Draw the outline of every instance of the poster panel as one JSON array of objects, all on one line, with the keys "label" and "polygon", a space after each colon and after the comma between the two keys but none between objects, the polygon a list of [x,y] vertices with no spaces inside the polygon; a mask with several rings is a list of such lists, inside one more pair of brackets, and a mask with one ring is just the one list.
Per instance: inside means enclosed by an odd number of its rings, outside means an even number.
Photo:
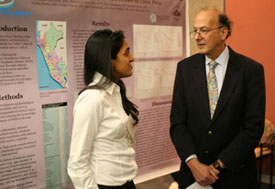
[{"label": "poster panel", "polygon": [[186,56],[185,51],[185,0],[179,0],[51,0],[0,0],[0,148],[0,188],[73,188],[66,171],[73,117],[73,105],[79,91],[84,87],[83,74],[83,63],[85,42],[94,31],[107,28],[117,30],[123,30],[135,59],[133,63],[134,73],[132,77],[124,79],[127,89],[127,96],[137,105],[140,112],[140,121],[137,131],[136,157],[140,172],[134,182],[138,182],[177,170],[179,162],[178,158],[169,136],[169,117],[173,84],[177,62]]}]

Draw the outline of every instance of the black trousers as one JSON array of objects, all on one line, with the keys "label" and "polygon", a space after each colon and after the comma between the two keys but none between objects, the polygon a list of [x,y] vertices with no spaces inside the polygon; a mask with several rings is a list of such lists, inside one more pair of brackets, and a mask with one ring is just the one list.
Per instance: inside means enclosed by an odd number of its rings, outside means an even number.
[{"label": "black trousers", "polygon": [[131,182],[128,182],[120,186],[112,186],[98,185],[99,189],[136,189],[135,184],[134,185],[133,181],[129,181]]}]

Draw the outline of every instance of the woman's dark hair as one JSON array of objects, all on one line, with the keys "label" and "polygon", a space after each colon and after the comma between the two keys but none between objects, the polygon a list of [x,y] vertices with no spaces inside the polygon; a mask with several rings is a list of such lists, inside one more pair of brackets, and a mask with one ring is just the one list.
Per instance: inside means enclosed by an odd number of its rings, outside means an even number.
[{"label": "woman's dark hair", "polygon": [[[116,59],[119,52],[123,44],[125,37],[123,31],[114,31],[107,29],[99,30],[93,33],[86,42],[84,58],[84,81],[86,86],[79,94],[86,90],[86,89],[103,88],[103,86],[110,84],[112,81],[115,82],[111,63],[111,59]],[[126,88],[121,78],[117,83],[120,87],[121,96],[124,110],[127,114],[132,116],[136,125],[138,122],[138,117],[139,111],[137,110],[137,106],[127,99],[126,94]],[[93,80],[96,72],[100,73],[108,79],[103,82],[100,82],[94,86],[88,86]]]}]

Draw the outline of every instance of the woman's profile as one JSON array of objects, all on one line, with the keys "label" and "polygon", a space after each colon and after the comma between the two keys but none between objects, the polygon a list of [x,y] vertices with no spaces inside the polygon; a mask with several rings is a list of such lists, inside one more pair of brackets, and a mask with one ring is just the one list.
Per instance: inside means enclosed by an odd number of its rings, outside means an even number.
[{"label": "woman's profile", "polygon": [[84,65],[84,78],[86,87],[81,91],[74,105],[74,120],[71,140],[70,155],[68,163],[68,173],[76,189],[107,189],[111,188],[122,189],[134,189],[135,187],[133,180],[137,173],[137,165],[135,159],[135,152],[133,146],[135,142],[135,132],[138,121],[138,111],[136,107],[126,96],[126,87],[121,79],[132,75],[132,66],[131,64],[134,60],[129,48],[128,43],[122,31],[114,31],[106,29],[97,31],[91,35],[87,41],[85,48]]}]

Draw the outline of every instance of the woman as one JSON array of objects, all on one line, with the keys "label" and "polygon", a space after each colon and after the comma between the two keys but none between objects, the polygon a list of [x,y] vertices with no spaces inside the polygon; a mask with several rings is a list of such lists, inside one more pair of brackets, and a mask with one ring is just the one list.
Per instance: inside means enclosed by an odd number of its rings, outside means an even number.
[{"label": "woman", "polygon": [[135,161],[135,152],[133,148],[135,141],[135,126],[138,122],[138,111],[135,105],[127,99],[125,86],[121,78],[132,76],[132,67],[131,63],[135,60],[130,51],[130,49],[122,31],[100,30],[92,34],[88,40],[85,48],[84,75],[85,83],[87,87],[81,91],[74,107],[74,121],[71,142],[70,157],[68,163],[68,172],[75,187],[79,189],[106,189],[110,188],[123,189],[134,189],[135,187],[133,180],[137,173],[137,165]]}]

